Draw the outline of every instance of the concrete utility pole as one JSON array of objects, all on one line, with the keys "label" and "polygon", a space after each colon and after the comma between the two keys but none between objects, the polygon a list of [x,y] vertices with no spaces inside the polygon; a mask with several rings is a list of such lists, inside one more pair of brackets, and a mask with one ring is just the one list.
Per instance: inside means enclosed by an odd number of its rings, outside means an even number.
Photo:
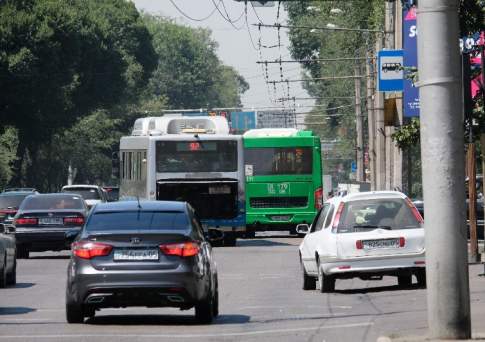
[{"label": "concrete utility pole", "polygon": [[[375,97],[374,113],[375,123],[375,133],[376,169],[376,190],[385,190],[385,170],[386,166],[385,159],[385,141],[384,118],[384,93],[376,90]],[[382,43],[380,37],[377,37],[376,47],[376,51],[380,51],[382,48]],[[376,65],[376,69],[377,69],[377,62]]]},{"label": "concrete utility pole", "polygon": [[459,31],[458,14],[459,0],[427,0],[418,2],[417,21],[419,29],[418,39],[418,56],[419,88],[421,107],[421,144],[424,202],[426,206],[426,219],[425,223],[426,247],[427,296],[429,339],[467,339],[471,337],[470,304],[467,252],[467,236],[465,219],[465,190],[463,184],[465,178],[464,161],[464,142],[460,51],[458,44]]},{"label": "concrete utility pole", "polygon": [[[356,156],[357,162],[356,179],[359,183],[365,181],[364,166],[364,153],[363,130],[363,120],[361,106],[361,78],[356,77],[354,83],[355,81],[355,103],[356,125],[357,140],[356,143],[357,147]],[[356,64],[354,70],[356,76],[361,75],[360,66],[359,64]]]},{"label": "concrete utility pole", "polygon": [[371,190],[376,190],[376,166],[375,159],[376,161],[375,144],[375,120],[373,100],[374,89],[373,74],[372,61],[369,57],[369,59],[366,63],[366,70],[367,80],[366,89],[368,122],[368,154],[371,188]]}]

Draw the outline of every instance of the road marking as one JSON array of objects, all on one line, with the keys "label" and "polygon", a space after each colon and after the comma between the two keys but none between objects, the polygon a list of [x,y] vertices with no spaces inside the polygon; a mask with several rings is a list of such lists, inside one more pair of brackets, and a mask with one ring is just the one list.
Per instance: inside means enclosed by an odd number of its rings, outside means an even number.
[{"label": "road marking", "polygon": [[80,334],[38,335],[16,335],[0,336],[0,340],[7,339],[25,339],[29,338],[40,339],[51,339],[55,338],[59,339],[82,338],[117,337],[130,338],[183,338],[228,337],[245,336],[288,333],[321,330],[337,329],[370,326],[374,324],[373,322],[364,322],[360,323],[323,326],[296,328],[285,329],[265,330],[246,332],[220,333],[216,334],[182,334],[178,335],[174,334],[147,334],[143,335],[137,334]]}]

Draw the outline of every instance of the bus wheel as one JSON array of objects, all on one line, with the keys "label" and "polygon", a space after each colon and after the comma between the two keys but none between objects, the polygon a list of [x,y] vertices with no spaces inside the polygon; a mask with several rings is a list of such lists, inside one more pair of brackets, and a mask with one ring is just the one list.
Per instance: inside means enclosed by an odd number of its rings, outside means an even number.
[{"label": "bus wheel", "polygon": [[253,230],[248,230],[247,232],[246,230],[245,237],[247,239],[254,239],[255,237],[255,231]]},{"label": "bus wheel", "polygon": [[232,247],[236,246],[236,236],[231,234],[225,234],[224,237],[224,246],[228,247]]},{"label": "bus wheel", "polygon": [[289,234],[292,235],[297,235],[296,226],[292,227],[289,229]]}]

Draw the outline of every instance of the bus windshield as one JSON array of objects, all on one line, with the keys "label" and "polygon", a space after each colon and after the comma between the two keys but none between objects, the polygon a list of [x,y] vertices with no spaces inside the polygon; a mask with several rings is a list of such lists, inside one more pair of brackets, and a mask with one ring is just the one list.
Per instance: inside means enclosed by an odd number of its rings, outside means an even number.
[{"label": "bus windshield", "polygon": [[263,148],[245,148],[245,165],[252,165],[252,176],[275,175],[312,175],[312,147],[265,147]]},{"label": "bus windshield", "polygon": [[232,140],[218,141],[156,141],[156,168],[158,173],[173,172],[233,172],[237,171],[237,141]]}]

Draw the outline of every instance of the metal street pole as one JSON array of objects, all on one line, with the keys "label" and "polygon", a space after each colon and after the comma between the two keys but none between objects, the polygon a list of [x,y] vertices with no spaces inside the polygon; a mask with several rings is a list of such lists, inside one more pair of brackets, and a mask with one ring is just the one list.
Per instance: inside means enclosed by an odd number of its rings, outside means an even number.
[{"label": "metal street pole", "polygon": [[459,0],[427,0],[418,2],[417,21],[419,29],[418,39],[418,57],[419,87],[421,110],[421,146],[424,202],[426,206],[426,219],[425,223],[426,245],[427,297],[429,335],[431,339],[466,339],[471,338],[470,302],[467,254],[467,239],[465,211],[465,189],[462,182],[465,178],[464,161],[464,143],[461,72],[461,65],[458,42],[459,33],[458,14]]},{"label": "metal street pole", "polygon": [[[363,131],[363,119],[361,107],[361,78],[355,78],[355,103],[356,125],[356,131],[357,135],[356,148],[357,148],[356,155],[357,162],[356,179],[359,183],[365,181],[364,166],[364,154]],[[356,76],[360,74],[360,66],[356,63],[354,70]]]},{"label": "metal street pole", "polygon": [[[375,164],[376,166],[375,170],[376,174],[376,190],[385,190],[385,170],[386,166],[385,155],[385,146],[384,113],[384,93],[376,90],[375,97],[374,111],[375,127],[375,142],[376,160]],[[382,40],[378,36],[376,44],[376,52],[380,51],[382,48]],[[377,63],[375,63],[375,70],[377,70]]]}]

